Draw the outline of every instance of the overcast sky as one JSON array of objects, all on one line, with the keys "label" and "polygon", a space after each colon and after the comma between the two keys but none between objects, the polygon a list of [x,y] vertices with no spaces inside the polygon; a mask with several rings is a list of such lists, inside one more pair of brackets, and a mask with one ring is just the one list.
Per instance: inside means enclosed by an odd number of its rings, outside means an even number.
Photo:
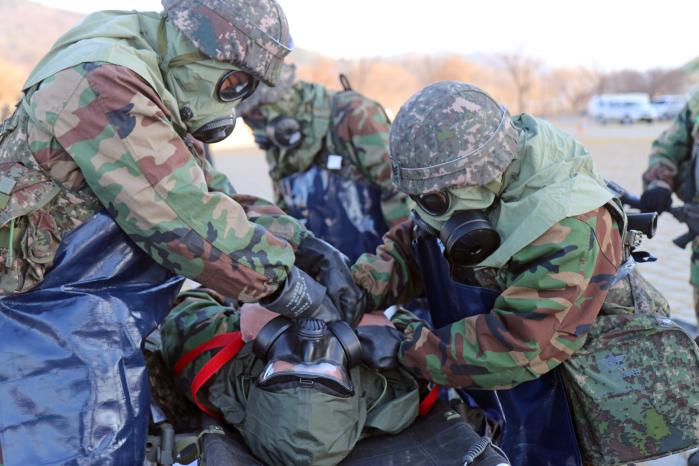
[{"label": "overcast sky", "polygon": [[[644,69],[656,67],[677,67],[699,56],[699,0],[588,0],[584,2],[560,0],[498,0],[279,0],[289,20],[292,35],[296,46],[325,54],[335,58],[352,58],[366,56],[387,56],[413,52],[424,53],[455,52],[467,54],[505,52],[521,52],[540,59],[551,66],[594,66],[607,71],[625,68]],[[122,9],[161,10],[160,0],[38,0],[45,5],[86,13],[102,9]]]}]

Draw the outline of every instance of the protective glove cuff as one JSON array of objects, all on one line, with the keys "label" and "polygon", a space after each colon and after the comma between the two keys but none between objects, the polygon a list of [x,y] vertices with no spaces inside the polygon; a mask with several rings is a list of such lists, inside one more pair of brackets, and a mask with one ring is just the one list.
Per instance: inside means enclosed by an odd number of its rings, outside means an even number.
[{"label": "protective glove cuff", "polygon": [[297,319],[312,316],[315,310],[319,308],[326,295],[326,288],[297,267],[293,267],[289,273],[285,282],[283,289],[270,300],[263,299],[259,302],[270,310],[279,314],[293,319]]}]

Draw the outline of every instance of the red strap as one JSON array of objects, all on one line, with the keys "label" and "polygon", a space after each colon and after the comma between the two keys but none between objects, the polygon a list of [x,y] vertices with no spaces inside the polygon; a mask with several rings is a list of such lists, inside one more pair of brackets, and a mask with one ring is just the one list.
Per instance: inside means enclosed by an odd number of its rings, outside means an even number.
[{"label": "red strap", "polygon": [[195,375],[192,381],[190,389],[190,393],[194,401],[199,408],[210,416],[218,418],[220,415],[211,411],[202,404],[198,398],[198,392],[205,383],[215,374],[229,361],[235,357],[244,345],[242,338],[241,333],[238,331],[216,336],[209,341],[199,346],[182,356],[177,362],[175,366],[175,373],[178,374],[191,362],[199,355],[205,351],[218,348],[222,348],[208,361],[204,365]]},{"label": "red strap", "polygon": [[419,416],[423,417],[428,414],[436,402],[438,397],[440,386],[435,384],[432,388],[428,394],[424,399],[420,401],[419,408]]},{"label": "red strap", "polygon": [[182,371],[187,366],[202,353],[206,351],[226,346],[235,340],[240,336],[240,332],[230,332],[213,337],[213,338],[181,356],[176,363],[174,369],[175,375],[179,375]]}]

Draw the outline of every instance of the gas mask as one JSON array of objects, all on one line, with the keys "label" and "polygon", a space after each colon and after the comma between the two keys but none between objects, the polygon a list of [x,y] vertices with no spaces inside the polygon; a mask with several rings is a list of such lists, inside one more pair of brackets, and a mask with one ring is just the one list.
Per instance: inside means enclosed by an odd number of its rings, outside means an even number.
[{"label": "gas mask", "polygon": [[234,128],[236,116],[234,109],[236,104],[252,94],[260,81],[249,73],[228,63],[209,58],[200,52],[181,34],[173,34],[172,41],[168,43],[168,26],[163,19],[158,32],[158,43],[162,60],[160,67],[168,88],[174,95],[178,103],[181,120],[194,138],[206,143],[213,143],[221,141],[231,134]]},{"label": "gas mask", "polygon": [[300,122],[294,118],[285,116],[278,116],[268,123],[265,129],[265,133],[270,142],[279,148],[285,150],[292,150],[298,148],[301,144],[303,140],[303,136]]},{"label": "gas mask", "polygon": [[497,185],[485,187],[470,187],[410,196],[417,208],[413,210],[413,217],[418,228],[440,239],[444,247],[444,254],[452,269],[460,267],[474,267],[500,247],[500,237],[485,212],[494,202]]},{"label": "gas mask", "polygon": [[355,392],[349,373],[350,369],[361,362],[361,346],[358,338],[350,326],[345,321],[337,321],[329,323],[316,319],[301,319],[295,322],[281,315],[269,322],[258,334],[253,345],[253,353],[266,363],[258,378],[257,385],[261,388],[270,391],[282,390],[294,387],[312,388],[331,395],[341,397],[351,397]]},{"label": "gas mask", "polygon": [[205,143],[212,143],[221,141],[231,134],[235,125],[234,103],[242,100],[253,92],[257,82],[251,75],[244,71],[235,69],[230,65],[212,60],[207,59],[200,61],[176,67],[171,62],[168,76],[168,83],[180,106],[180,117],[193,137]]}]

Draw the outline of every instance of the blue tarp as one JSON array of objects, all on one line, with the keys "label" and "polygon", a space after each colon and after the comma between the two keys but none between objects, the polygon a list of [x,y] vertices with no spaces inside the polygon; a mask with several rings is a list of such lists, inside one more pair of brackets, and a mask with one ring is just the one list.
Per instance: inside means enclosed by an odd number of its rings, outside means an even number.
[{"label": "blue tarp", "polygon": [[[499,443],[508,456],[514,466],[580,466],[582,461],[569,412],[563,386],[558,371],[555,369],[535,380],[522,383],[509,390],[458,390],[462,398],[471,406],[483,409],[488,417],[502,425],[502,432]],[[425,291],[434,325],[438,330],[466,317],[487,313],[491,310],[498,295],[497,291],[456,283],[450,276],[448,264],[443,255],[437,238],[428,235],[419,237],[415,243],[415,249],[422,271]]]},{"label": "blue tarp", "polygon": [[168,312],[183,280],[159,265],[133,244],[108,215],[101,212],[65,237],[55,259],[54,266],[39,286],[29,292],[0,298],[0,442],[6,466],[70,464],[81,465],[137,465],[143,462],[149,407],[148,381],[141,346],[142,339],[152,331]]},{"label": "blue tarp", "polygon": [[335,173],[314,165],[305,172],[291,175],[281,179],[280,190],[287,208],[287,213],[301,220],[314,235],[330,243],[346,255],[352,264],[363,253],[369,251],[373,252],[382,241],[382,236],[387,230],[381,207],[381,190],[361,180],[348,180]]}]

